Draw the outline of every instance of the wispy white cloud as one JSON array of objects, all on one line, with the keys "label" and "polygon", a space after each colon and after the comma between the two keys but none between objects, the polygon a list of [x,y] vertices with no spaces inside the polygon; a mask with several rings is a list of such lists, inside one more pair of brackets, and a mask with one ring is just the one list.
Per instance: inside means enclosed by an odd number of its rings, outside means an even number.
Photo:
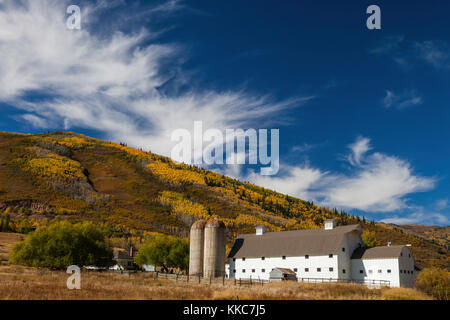
[{"label": "wispy white cloud", "polygon": [[439,213],[430,212],[426,213],[422,212],[416,212],[402,217],[396,216],[381,220],[381,222],[400,225],[405,224],[432,224],[447,225],[449,224],[449,220],[447,216],[443,214]]},{"label": "wispy white cloud", "polygon": [[400,66],[407,69],[419,62],[424,62],[438,69],[450,69],[450,45],[447,41],[437,40],[415,41],[406,39],[404,36],[391,36],[385,38],[375,47],[371,49],[371,53],[380,55],[384,55],[389,57]]},{"label": "wispy white cloud", "polygon": [[252,172],[245,178],[255,184],[286,194],[299,197],[303,199],[311,199],[315,197],[316,190],[317,186],[322,184],[324,179],[327,179],[327,173],[315,168],[311,168],[306,162],[303,166],[283,166],[281,172],[280,176],[263,176],[253,172]]},{"label": "wispy white cloud", "polygon": [[335,173],[312,167],[308,164],[283,168],[279,176],[273,177],[260,177],[252,173],[245,179],[268,188],[273,188],[279,191],[308,200],[312,200],[326,206],[347,209],[357,209],[369,212],[392,212],[408,208],[406,196],[413,193],[427,191],[433,189],[435,184],[435,178],[421,176],[414,173],[410,163],[397,157],[376,152],[368,153],[372,148],[370,144],[370,139],[363,137],[358,137],[356,141],[348,146],[352,152],[345,158],[351,166],[348,174]]},{"label": "wispy white cloud", "polygon": [[399,210],[407,207],[405,196],[413,193],[427,191],[433,188],[435,184],[435,178],[423,177],[414,174],[410,164],[404,160],[377,152],[364,157],[361,163],[353,167],[352,175],[341,177],[333,187],[327,189],[325,194],[324,203],[334,206],[376,212],[386,212]]},{"label": "wispy white cloud", "polygon": [[449,202],[448,198],[444,198],[446,199],[441,199],[436,201],[434,205],[435,209],[440,211],[441,210],[447,209],[449,206]]},{"label": "wispy white cloud", "polygon": [[[105,31],[100,35],[90,29],[89,22],[95,20],[92,15],[96,15],[109,8],[108,2],[100,1],[94,5],[82,8],[82,30],[68,30],[65,23],[65,14],[68,1],[46,0],[39,1],[25,0],[19,1],[3,0],[0,10],[0,100],[22,109],[25,113],[21,118],[34,126],[47,129],[63,127],[67,129],[74,127],[98,130],[106,139],[125,142],[131,145],[169,156],[174,143],[169,140],[174,129],[183,128],[193,131],[194,120],[203,120],[204,130],[214,127],[218,129],[248,127],[267,118],[275,120],[282,111],[306,102],[313,97],[296,97],[282,101],[277,101],[269,96],[250,93],[243,89],[218,92],[213,90],[195,90],[180,94],[164,94],[158,89],[170,78],[185,78],[181,63],[186,59],[185,52],[179,44],[156,44],[153,38],[159,34],[147,29],[132,33],[113,31],[105,36]],[[163,11],[167,13],[181,9],[180,1],[169,1],[151,9],[154,14]],[[50,98],[30,101],[28,96],[37,93]],[[121,2],[112,2],[115,7]]]},{"label": "wispy white cloud", "polygon": [[422,59],[426,62],[437,68],[446,68],[444,69],[450,68],[450,47],[448,43],[443,41],[424,41],[422,42],[417,42],[414,44],[418,57]]},{"label": "wispy white cloud", "polygon": [[422,96],[418,95],[414,90],[410,91],[406,91],[400,94],[397,94],[390,90],[386,90],[386,94],[383,100],[383,104],[385,108],[391,108],[393,107],[399,109],[404,109],[413,106],[419,105],[423,103],[423,99]]},{"label": "wispy white cloud", "polygon": [[372,149],[370,145],[370,139],[363,137],[359,136],[357,139],[354,143],[349,145],[349,149],[350,148],[352,152],[349,154],[347,158],[349,162],[353,165],[360,165],[361,163],[361,159],[368,151]]}]

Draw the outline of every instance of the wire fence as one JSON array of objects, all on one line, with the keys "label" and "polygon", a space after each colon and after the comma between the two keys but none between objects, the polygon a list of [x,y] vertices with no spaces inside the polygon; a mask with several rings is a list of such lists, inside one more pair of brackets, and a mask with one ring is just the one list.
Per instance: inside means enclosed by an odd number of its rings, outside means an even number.
[{"label": "wire fence", "polygon": [[[195,283],[212,285],[212,284],[241,286],[251,286],[256,285],[263,286],[271,281],[266,279],[254,278],[227,278],[226,276],[205,278],[197,275],[193,276],[181,274],[176,274],[156,272],[145,272],[146,275],[155,279],[170,279],[179,282]],[[386,280],[368,280],[370,279],[362,280],[344,279],[322,278],[297,278],[297,282],[318,284],[321,283],[351,283],[365,285],[372,287],[377,287],[390,286],[390,281]]]},{"label": "wire fence", "polygon": [[388,280],[375,280],[369,279],[362,280],[348,279],[344,279],[322,278],[298,278],[297,280],[298,282],[319,283],[350,283],[363,284],[372,287],[379,287],[386,286],[390,287],[390,281]]}]

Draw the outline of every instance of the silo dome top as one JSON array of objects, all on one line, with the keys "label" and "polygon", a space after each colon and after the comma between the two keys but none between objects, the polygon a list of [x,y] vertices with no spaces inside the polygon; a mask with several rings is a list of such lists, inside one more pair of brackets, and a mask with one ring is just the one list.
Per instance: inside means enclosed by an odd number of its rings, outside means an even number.
[{"label": "silo dome top", "polygon": [[217,218],[213,218],[206,223],[206,227],[209,228],[225,228],[225,224],[220,220]]},{"label": "silo dome top", "polygon": [[205,226],[205,221],[203,220],[198,220],[194,222],[191,228],[192,229],[203,229]]}]

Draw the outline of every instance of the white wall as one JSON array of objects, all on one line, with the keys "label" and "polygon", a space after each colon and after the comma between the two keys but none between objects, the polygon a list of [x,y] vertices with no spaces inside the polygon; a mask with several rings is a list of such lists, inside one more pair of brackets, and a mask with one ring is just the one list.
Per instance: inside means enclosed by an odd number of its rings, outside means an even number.
[{"label": "white wall", "polygon": [[[385,280],[390,281],[390,287],[400,287],[399,268],[398,258],[393,258],[391,259],[352,259],[352,278],[356,280],[370,281],[371,280]],[[362,269],[363,273],[360,273]],[[381,273],[379,272],[381,269]]]},{"label": "white wall", "polygon": [[[414,263],[414,259],[412,253],[408,247],[404,247],[401,252],[402,254],[399,258],[383,259],[352,259],[352,278],[356,280],[386,280],[390,281],[390,287],[413,287],[415,282]],[[359,272],[363,269],[363,273]],[[371,269],[373,273],[369,273]],[[378,273],[380,269],[382,273]],[[392,270],[389,274],[388,270]]]},{"label": "white wall", "polygon": [[[258,279],[269,280],[270,272],[273,268],[287,268],[293,270],[297,269],[296,273],[298,278],[327,278],[338,279],[338,258],[336,254],[331,258],[328,256],[310,256],[307,260],[305,256],[297,257],[286,257],[285,260],[280,257],[265,257],[265,261],[260,258],[245,258],[245,261],[238,257],[234,262],[233,259],[229,259],[230,269],[230,277],[234,277],[237,279]],[[305,268],[309,268],[309,272],[305,272]],[[321,272],[317,272],[317,268],[321,268]],[[330,266],[334,271],[329,271]],[[246,272],[242,272],[244,268]],[[232,270],[236,270],[235,274]],[[262,269],[265,269],[263,273]]]},{"label": "white wall", "polygon": [[[340,250],[338,257],[339,272],[338,277],[340,279],[352,279],[352,268],[351,257],[355,249],[363,245],[363,242],[359,234],[360,233],[352,232],[354,233],[346,234],[339,250]],[[342,251],[344,247],[345,251]]]}]

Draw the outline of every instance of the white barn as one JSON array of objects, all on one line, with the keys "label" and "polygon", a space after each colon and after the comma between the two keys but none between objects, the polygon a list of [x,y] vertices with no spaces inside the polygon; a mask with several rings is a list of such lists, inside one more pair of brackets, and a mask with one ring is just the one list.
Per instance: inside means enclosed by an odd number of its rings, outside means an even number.
[{"label": "white barn", "polygon": [[387,246],[371,248],[365,248],[361,236],[362,229],[360,225],[336,226],[336,220],[326,220],[324,229],[312,229],[277,232],[267,232],[264,226],[257,226],[255,234],[242,234],[237,237],[229,255],[229,263],[226,269],[227,277],[241,279],[254,279],[269,280],[271,271],[276,268],[291,269],[300,281],[352,281],[365,283],[371,285],[382,285],[412,287],[415,281],[414,260],[409,246]]}]

